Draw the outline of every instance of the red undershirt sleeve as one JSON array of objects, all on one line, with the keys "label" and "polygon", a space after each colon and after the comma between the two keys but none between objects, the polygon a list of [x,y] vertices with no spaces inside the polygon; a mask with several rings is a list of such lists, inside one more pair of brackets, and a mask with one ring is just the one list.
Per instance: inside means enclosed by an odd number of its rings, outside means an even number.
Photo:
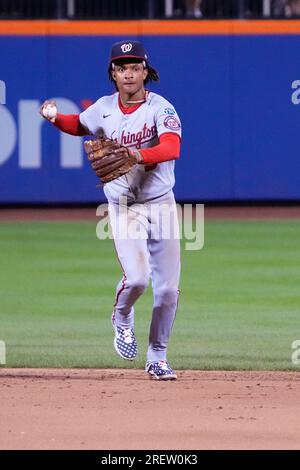
[{"label": "red undershirt sleeve", "polygon": [[74,136],[80,136],[89,135],[88,131],[83,127],[79,119],[79,114],[70,115],[66,115],[58,113],[55,121],[54,124],[57,128],[66,133],[70,134]]},{"label": "red undershirt sleeve", "polygon": [[144,160],[143,164],[154,164],[172,160],[175,160],[179,158],[180,150],[180,138],[177,134],[173,133],[165,133],[160,136],[159,140],[159,144],[151,148],[144,149],[138,150]]}]

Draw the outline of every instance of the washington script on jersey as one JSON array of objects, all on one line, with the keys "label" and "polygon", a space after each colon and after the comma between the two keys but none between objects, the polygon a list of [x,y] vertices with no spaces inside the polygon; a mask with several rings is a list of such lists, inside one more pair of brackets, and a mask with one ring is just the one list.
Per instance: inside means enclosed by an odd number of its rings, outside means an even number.
[{"label": "washington script on jersey", "polygon": [[124,130],[123,130],[120,137],[121,143],[121,145],[123,145],[129,146],[133,145],[138,148],[144,143],[150,142],[150,141],[156,137],[157,137],[157,130],[156,125],[153,125],[153,126],[149,128],[146,123],[145,123],[141,131],[135,132],[137,133],[128,131],[126,136],[126,134]]}]

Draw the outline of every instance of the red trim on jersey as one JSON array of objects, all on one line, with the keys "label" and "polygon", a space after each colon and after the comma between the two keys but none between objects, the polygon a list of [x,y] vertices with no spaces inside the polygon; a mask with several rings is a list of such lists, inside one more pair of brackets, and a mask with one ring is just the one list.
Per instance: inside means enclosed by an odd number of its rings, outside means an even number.
[{"label": "red trim on jersey", "polygon": [[58,113],[54,124],[57,128],[66,133],[70,134],[74,136],[80,136],[89,135],[88,131],[83,127],[79,119],[79,114],[70,115],[66,115]]},{"label": "red trim on jersey", "polygon": [[118,96],[118,101],[119,107],[122,113],[125,114],[130,114],[137,110],[144,102],[142,103],[137,104],[133,106],[131,106],[125,107],[122,103],[120,97],[120,93]]},{"label": "red trim on jersey", "polygon": [[117,258],[121,268],[123,275],[121,282],[121,286],[118,291],[116,295],[115,303],[113,306],[114,310],[116,308],[119,300],[120,294],[124,291],[127,286],[126,285],[127,278],[126,274],[119,257],[115,241],[113,238],[113,243]]},{"label": "red trim on jersey", "polygon": [[143,158],[145,164],[154,164],[172,160],[175,160],[179,158],[180,150],[180,138],[177,134],[173,133],[165,133],[160,136],[159,140],[159,144],[151,148],[143,149],[139,150],[139,152]]}]

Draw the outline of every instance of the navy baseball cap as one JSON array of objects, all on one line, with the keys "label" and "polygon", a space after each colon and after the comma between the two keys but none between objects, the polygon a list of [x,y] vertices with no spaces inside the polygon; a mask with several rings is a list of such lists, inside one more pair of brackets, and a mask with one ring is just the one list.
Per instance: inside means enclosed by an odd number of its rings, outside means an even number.
[{"label": "navy baseball cap", "polygon": [[138,41],[133,41],[127,40],[129,41],[125,41],[114,43],[111,50],[110,60],[110,64],[115,61],[125,58],[130,58],[137,59],[148,62],[148,58],[144,47],[142,43]]}]

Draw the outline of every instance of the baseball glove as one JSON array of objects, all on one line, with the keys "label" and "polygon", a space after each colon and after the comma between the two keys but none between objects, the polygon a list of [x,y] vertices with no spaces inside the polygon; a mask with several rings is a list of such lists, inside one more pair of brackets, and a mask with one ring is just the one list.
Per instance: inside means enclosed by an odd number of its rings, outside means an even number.
[{"label": "baseball glove", "polygon": [[102,183],[107,183],[127,173],[139,162],[138,153],[132,152],[127,148],[110,139],[97,139],[84,142],[84,147],[93,170],[100,179]]}]

